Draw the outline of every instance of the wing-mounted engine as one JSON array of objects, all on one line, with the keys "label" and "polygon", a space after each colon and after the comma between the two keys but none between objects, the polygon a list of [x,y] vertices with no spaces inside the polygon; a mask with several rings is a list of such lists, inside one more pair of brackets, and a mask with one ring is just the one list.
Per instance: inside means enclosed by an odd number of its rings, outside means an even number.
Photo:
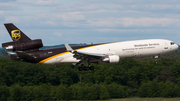
[{"label": "wing-mounted engine", "polygon": [[120,57],[117,55],[110,55],[101,60],[104,62],[113,63],[118,63],[120,61]]},{"label": "wing-mounted engine", "polygon": [[43,47],[43,44],[41,39],[35,39],[37,40],[33,40],[21,42],[16,42],[16,41],[4,43],[3,42],[2,47],[6,48],[6,50],[17,51],[23,51],[37,49]]}]

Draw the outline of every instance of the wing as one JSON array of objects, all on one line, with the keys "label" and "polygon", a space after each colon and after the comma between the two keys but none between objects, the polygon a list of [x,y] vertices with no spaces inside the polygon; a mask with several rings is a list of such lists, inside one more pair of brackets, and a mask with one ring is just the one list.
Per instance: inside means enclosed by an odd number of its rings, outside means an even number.
[{"label": "wing", "polygon": [[100,57],[101,58],[107,56],[104,54],[102,54],[90,53],[77,51],[74,51],[74,53],[83,55],[95,57]]},{"label": "wing", "polygon": [[93,60],[99,60],[104,58],[108,55],[104,54],[92,53],[84,52],[76,51],[71,48],[68,44],[65,44],[66,50],[69,51],[75,55],[73,57],[82,61],[79,62],[90,60],[92,61]]}]

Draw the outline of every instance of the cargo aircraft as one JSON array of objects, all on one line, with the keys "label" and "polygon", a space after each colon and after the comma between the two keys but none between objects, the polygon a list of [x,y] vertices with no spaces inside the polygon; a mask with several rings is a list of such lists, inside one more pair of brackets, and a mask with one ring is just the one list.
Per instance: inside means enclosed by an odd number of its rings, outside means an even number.
[{"label": "cargo aircraft", "polygon": [[[83,70],[94,70],[94,67],[90,65],[92,64],[90,63],[96,63],[100,64],[105,63],[117,63],[122,59],[126,58],[143,57],[151,56],[155,58],[157,58],[163,54],[164,54],[177,50],[179,46],[172,41],[163,39],[156,39],[138,40],[132,41],[116,42],[106,43],[96,44],[86,45],[72,46],[72,47],[65,43],[65,47],[54,48],[50,49],[41,49],[39,48],[43,47],[43,43],[41,39],[37,39],[33,40],[31,39],[27,36],[19,29],[13,24],[11,23],[7,23],[5,24],[4,24],[11,37],[13,41],[12,42],[2,43],[2,47],[3,47],[7,50],[9,50],[15,52],[14,54],[10,54],[10,56],[12,60],[16,60],[35,63],[40,64],[45,64],[56,65],[60,64],[71,63],[75,65],[80,65],[78,69],[78,70],[82,71]],[[88,67],[83,65],[87,63]]]}]

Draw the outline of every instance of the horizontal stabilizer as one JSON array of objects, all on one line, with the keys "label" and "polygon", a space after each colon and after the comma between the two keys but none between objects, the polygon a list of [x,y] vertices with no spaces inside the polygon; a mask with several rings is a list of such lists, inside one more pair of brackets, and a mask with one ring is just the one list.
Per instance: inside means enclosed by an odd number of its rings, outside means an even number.
[{"label": "horizontal stabilizer", "polygon": [[31,56],[28,54],[21,51],[18,51],[16,52],[19,58],[26,60],[34,59],[36,57]]},{"label": "horizontal stabilizer", "polygon": [[9,54],[15,54],[17,53],[11,52],[6,52]]}]

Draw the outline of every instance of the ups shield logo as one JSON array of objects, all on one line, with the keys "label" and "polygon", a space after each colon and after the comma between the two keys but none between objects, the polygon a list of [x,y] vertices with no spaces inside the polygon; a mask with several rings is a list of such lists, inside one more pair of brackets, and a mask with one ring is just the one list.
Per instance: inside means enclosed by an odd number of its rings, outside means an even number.
[{"label": "ups shield logo", "polygon": [[16,41],[20,39],[21,37],[21,35],[20,30],[14,30],[12,31],[11,32],[11,36],[14,41]]}]

